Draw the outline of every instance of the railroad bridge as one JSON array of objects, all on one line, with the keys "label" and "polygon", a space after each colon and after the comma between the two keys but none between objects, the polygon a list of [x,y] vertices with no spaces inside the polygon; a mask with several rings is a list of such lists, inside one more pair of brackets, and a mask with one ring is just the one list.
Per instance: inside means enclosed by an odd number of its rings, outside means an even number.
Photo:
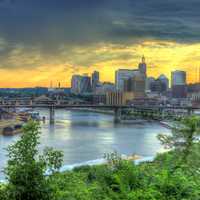
[{"label": "railroad bridge", "polygon": [[139,105],[141,106],[127,105],[104,105],[84,104],[60,104],[56,102],[45,102],[45,104],[39,104],[32,101],[29,104],[9,103],[0,104],[0,108],[8,110],[11,108],[45,108],[49,109],[50,118],[50,123],[53,124],[55,120],[55,109],[64,109],[81,108],[79,109],[86,108],[100,109],[113,110],[114,112],[114,122],[116,123],[120,122],[121,118],[121,111],[129,109],[139,113],[144,112],[149,113],[156,112],[160,114],[161,117],[165,112],[166,112],[170,111],[174,113],[181,113],[181,115],[189,115],[193,114],[195,110],[200,110],[200,107],[192,107],[172,106],[145,106]]}]

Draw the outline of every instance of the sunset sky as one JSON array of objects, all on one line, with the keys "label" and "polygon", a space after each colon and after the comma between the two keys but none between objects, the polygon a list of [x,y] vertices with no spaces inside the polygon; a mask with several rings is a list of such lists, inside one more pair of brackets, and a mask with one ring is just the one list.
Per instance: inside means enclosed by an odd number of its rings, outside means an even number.
[{"label": "sunset sky", "polygon": [[172,70],[187,70],[188,82],[196,82],[199,80],[200,58],[200,0],[80,0],[0,0],[0,87],[18,87],[49,86],[52,80],[55,86],[60,80],[62,86],[70,86],[70,79],[73,74],[80,74],[87,73],[90,75],[93,70],[99,70],[101,81],[114,81],[114,71],[120,68],[127,68],[132,69],[136,68],[141,57],[145,55],[148,68],[148,75],[157,77],[161,73],[167,75],[170,79],[170,74]]}]

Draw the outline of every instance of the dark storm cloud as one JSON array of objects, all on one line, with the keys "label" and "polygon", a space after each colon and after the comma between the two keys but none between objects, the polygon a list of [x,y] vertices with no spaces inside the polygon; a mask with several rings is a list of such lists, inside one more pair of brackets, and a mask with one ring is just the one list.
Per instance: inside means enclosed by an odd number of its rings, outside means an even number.
[{"label": "dark storm cloud", "polygon": [[44,57],[47,55],[55,55],[59,52],[59,48],[64,45],[66,49],[65,50],[73,48],[75,46],[95,44],[101,42],[125,44],[137,42],[146,39],[173,40],[179,42],[191,43],[200,42],[200,11],[200,0],[107,0],[0,0],[0,58],[3,60],[8,58],[17,49],[18,54],[31,51],[32,48],[37,49],[40,54]]},{"label": "dark storm cloud", "polygon": [[0,7],[0,36],[4,37],[11,41],[17,42],[42,44],[46,46],[50,45],[54,46],[63,43],[79,44],[91,42],[107,41],[116,42],[124,42],[131,39],[155,38],[158,39],[171,39],[181,41],[198,41],[200,38],[200,26],[198,22],[200,18],[199,10],[200,6],[200,0],[166,0],[168,1],[153,0],[68,0],[0,0],[0,5],[8,5]]},{"label": "dark storm cloud", "polygon": [[196,0],[165,0],[167,1],[154,0],[148,1],[150,0],[130,1],[129,2],[129,7],[127,13],[123,11],[120,13],[121,17],[117,17],[117,13],[115,13],[116,20],[118,18],[120,23],[113,27],[112,32],[115,38],[128,39],[135,38],[139,39],[148,38],[174,40],[180,42],[198,42],[200,38],[200,24],[199,26],[200,15],[199,11],[200,5],[200,1]]}]

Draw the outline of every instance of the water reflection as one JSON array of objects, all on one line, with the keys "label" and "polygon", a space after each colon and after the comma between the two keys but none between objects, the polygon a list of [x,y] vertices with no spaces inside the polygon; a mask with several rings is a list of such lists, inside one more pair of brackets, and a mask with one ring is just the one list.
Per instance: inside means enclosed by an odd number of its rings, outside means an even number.
[{"label": "water reflection", "polygon": [[[167,133],[170,131],[157,124],[133,124],[135,125],[127,124],[113,124],[113,116],[88,112],[74,111],[60,110],[56,110],[55,115],[56,120],[54,125],[49,125],[48,121],[49,117],[49,111],[44,109],[39,111],[41,116],[46,116],[46,123],[41,123],[41,139],[40,137],[41,144],[39,148],[41,151],[46,146],[51,146],[64,152],[64,164],[72,164],[100,158],[106,153],[116,150],[123,154],[129,154],[134,153],[145,156],[151,156],[162,150],[162,149],[156,137],[157,133]],[[6,163],[6,151],[3,149],[17,140],[20,136],[8,137],[0,136],[0,169],[3,169]],[[0,173],[0,178],[2,177],[2,173]]]}]

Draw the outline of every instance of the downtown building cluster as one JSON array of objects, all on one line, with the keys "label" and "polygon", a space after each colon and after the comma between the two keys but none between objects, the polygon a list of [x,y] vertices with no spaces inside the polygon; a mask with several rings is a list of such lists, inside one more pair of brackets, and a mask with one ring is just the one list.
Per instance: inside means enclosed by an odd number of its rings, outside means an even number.
[{"label": "downtown building cluster", "polygon": [[82,75],[73,75],[71,81],[71,93],[77,95],[92,95],[95,103],[100,103],[112,105],[121,104],[134,103],[137,101],[145,101],[156,100],[161,101],[176,100],[176,102],[180,100],[186,100],[187,95],[186,71],[173,71],[171,74],[171,86],[170,88],[169,80],[163,73],[157,78],[147,76],[147,66],[144,55],[138,65],[137,69],[120,69],[115,72],[115,84],[108,82],[100,83],[100,76],[98,71],[94,71],[91,76],[91,77],[86,74]]}]

